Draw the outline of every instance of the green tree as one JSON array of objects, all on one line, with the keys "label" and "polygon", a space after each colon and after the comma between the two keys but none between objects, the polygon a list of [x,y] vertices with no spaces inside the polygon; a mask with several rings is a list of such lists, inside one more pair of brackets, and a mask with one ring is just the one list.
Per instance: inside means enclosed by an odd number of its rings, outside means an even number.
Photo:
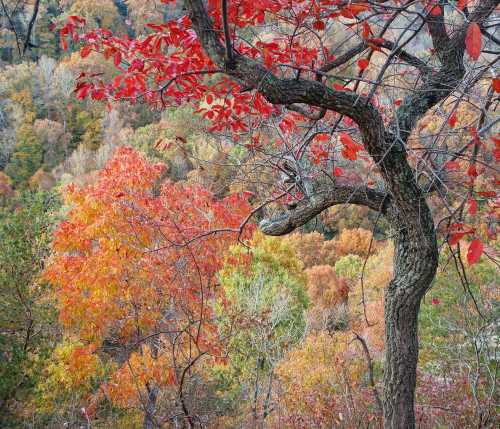
[{"label": "green tree", "polygon": [[43,151],[42,146],[35,133],[32,125],[26,121],[20,127],[17,134],[18,142],[15,147],[11,157],[5,169],[6,174],[12,178],[15,187],[24,187],[31,176],[39,169],[42,164],[43,158]]},{"label": "green tree", "polygon": [[234,406],[245,402],[251,410],[240,410],[241,414],[252,419],[252,424],[261,424],[270,415],[273,398],[274,368],[287,351],[295,345],[303,337],[305,330],[305,320],[304,313],[308,304],[303,267],[291,245],[283,239],[264,236],[257,232],[252,241],[251,259],[249,267],[244,261],[248,257],[247,250],[240,246],[232,248],[230,260],[220,275],[221,284],[231,305],[222,318],[221,328],[229,335],[229,361],[228,366],[220,368],[217,374],[224,390],[224,395],[233,401]]},{"label": "green tree", "polygon": [[2,245],[0,253],[0,427],[17,427],[14,412],[17,401],[26,401],[26,397],[36,381],[44,359],[49,356],[53,341],[55,313],[50,301],[47,297],[47,286],[38,280],[38,276],[43,266],[44,259],[48,254],[55,209],[58,205],[57,199],[51,194],[42,192],[38,193],[25,192],[18,197],[10,200],[10,204],[0,209],[0,241]]}]

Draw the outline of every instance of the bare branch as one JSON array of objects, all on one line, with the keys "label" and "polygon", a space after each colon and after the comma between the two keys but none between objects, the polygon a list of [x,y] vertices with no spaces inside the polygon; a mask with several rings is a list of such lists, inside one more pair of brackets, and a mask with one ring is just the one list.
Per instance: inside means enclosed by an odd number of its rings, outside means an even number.
[{"label": "bare branch", "polygon": [[369,372],[369,379],[376,403],[378,411],[381,412],[383,411],[383,408],[379,393],[376,387],[374,377],[373,362],[365,339],[356,333],[354,333],[355,337],[360,343],[362,347],[366,359]]},{"label": "bare branch", "polygon": [[301,202],[294,210],[288,211],[278,216],[261,221],[259,226],[265,234],[277,236],[284,235],[305,224],[326,209],[334,205],[343,204],[354,204],[366,206],[384,213],[389,202],[389,197],[385,194],[366,187],[336,186],[330,186],[328,189],[314,194],[313,198],[305,202]]},{"label": "bare branch", "polygon": [[28,48],[32,47],[32,45],[30,42],[31,36],[36,20],[39,10],[40,0],[36,0],[34,6],[34,8],[32,16],[28,25],[27,33],[25,39],[23,50],[23,55],[25,54]]}]

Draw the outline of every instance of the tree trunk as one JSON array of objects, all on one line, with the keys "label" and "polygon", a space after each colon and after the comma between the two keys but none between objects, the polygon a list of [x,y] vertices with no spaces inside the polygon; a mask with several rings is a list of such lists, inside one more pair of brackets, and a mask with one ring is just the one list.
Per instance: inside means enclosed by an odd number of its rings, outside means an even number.
[{"label": "tree trunk", "polygon": [[158,388],[155,386],[148,386],[147,391],[147,400],[145,408],[143,427],[145,429],[153,429],[157,427],[154,416],[155,416],[155,411],[156,403],[158,392]]},{"label": "tree trunk", "polygon": [[[147,396],[145,405],[144,414],[143,429],[153,429],[159,426],[158,425],[155,420],[156,410],[156,406],[159,389],[154,382],[146,382],[146,390]],[[160,339],[158,335],[155,335],[148,341],[150,346],[153,359],[158,359],[158,353],[160,345]]]},{"label": "tree trunk", "polygon": [[397,225],[398,229],[395,240],[394,277],[387,288],[385,296],[385,338],[386,344],[384,378],[384,429],[415,429],[414,399],[416,380],[416,371],[418,359],[418,314],[421,300],[430,286],[436,272],[438,258],[437,245],[433,221],[426,203],[421,196],[422,205],[418,203],[412,219],[407,216],[399,216],[393,225]]}]

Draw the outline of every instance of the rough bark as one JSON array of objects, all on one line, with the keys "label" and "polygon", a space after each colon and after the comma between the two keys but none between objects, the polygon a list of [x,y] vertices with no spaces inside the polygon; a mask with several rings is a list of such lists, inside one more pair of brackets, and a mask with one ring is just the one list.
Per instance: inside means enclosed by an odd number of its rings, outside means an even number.
[{"label": "rough bark", "polygon": [[[387,288],[385,297],[386,355],[384,378],[384,428],[389,429],[411,429],[415,427],[414,399],[418,356],[418,314],[421,300],[430,286],[436,272],[438,260],[437,242],[433,219],[424,194],[416,183],[415,173],[407,161],[406,142],[412,130],[423,115],[460,85],[465,73],[463,62],[466,23],[449,36],[444,23],[443,8],[438,16],[430,15],[425,18],[441,66],[435,71],[404,51],[397,52],[400,59],[419,69],[422,74],[422,84],[404,99],[387,129],[378,110],[367,98],[348,91],[337,91],[316,80],[279,78],[260,64],[235,52],[227,53],[228,47],[221,43],[201,0],[186,0],[185,2],[198,37],[206,53],[218,67],[226,70],[227,74],[246,88],[258,90],[270,103],[288,106],[303,104],[337,112],[354,120],[359,127],[365,148],[378,168],[385,185],[384,192],[379,192],[364,186],[354,187],[332,185],[327,192],[323,189],[293,210],[261,223],[261,229],[268,235],[284,235],[312,219],[323,210],[335,204],[362,204],[379,211],[388,218],[395,238],[394,277]],[[469,16],[468,21],[480,23],[496,9],[500,0],[486,0],[479,3]],[[360,53],[365,47],[361,45],[354,50]]]},{"label": "rough bark", "polygon": [[437,243],[432,218],[427,205],[421,196],[419,208],[413,212],[414,219],[410,222],[396,212],[390,216],[392,227],[396,235],[395,240],[394,277],[385,292],[385,339],[386,343],[384,373],[384,427],[390,429],[415,428],[414,401],[418,355],[418,315],[421,299],[430,286],[435,275],[438,261]]}]

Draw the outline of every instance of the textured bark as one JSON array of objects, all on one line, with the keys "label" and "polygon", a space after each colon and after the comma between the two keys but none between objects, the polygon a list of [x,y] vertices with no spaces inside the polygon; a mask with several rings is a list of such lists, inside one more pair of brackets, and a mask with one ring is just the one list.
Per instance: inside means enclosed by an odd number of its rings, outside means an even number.
[{"label": "textured bark", "polygon": [[385,292],[385,338],[386,344],[384,374],[384,427],[388,429],[410,429],[415,427],[414,402],[418,356],[418,315],[421,299],[430,286],[435,275],[438,261],[437,243],[431,214],[422,196],[419,210],[414,211],[412,221],[398,215],[397,211],[390,220],[395,233],[394,277]]},{"label": "textured bark", "polygon": [[375,210],[384,213],[389,201],[388,195],[363,186],[356,187],[352,186],[329,186],[325,191],[316,191],[310,201],[301,204],[296,208],[277,217],[270,219],[263,220],[258,227],[267,235],[280,236],[288,233],[303,225],[320,213],[326,209],[336,204],[347,203],[367,206]]},{"label": "textured bark", "polygon": [[[327,191],[323,188],[293,210],[261,223],[262,232],[272,235],[283,235],[303,225],[327,208],[336,204],[361,204],[377,210],[387,217],[395,238],[394,278],[387,287],[385,296],[386,356],[384,379],[384,429],[411,429],[415,427],[414,402],[418,356],[418,314],[421,300],[430,286],[436,272],[438,260],[437,242],[432,215],[423,193],[416,182],[415,173],[407,161],[406,142],[418,121],[428,110],[447,97],[462,82],[465,72],[463,62],[465,37],[468,22],[448,35],[442,9],[439,15],[428,15],[426,21],[440,65],[436,70],[392,44],[387,46],[402,60],[422,73],[421,85],[403,100],[392,121],[386,130],[379,110],[365,97],[352,92],[335,90],[316,80],[280,78],[257,62],[233,52],[229,56],[228,47],[222,44],[207,14],[202,0],[185,0],[195,30],[203,48],[217,66],[225,70],[227,74],[246,88],[258,90],[270,103],[288,106],[303,104],[337,112],[351,118],[359,127],[365,148],[378,168],[385,185],[384,191],[376,191],[364,186],[357,187],[332,185]],[[478,3],[467,20],[481,24],[497,7],[500,0],[485,0]],[[346,59],[341,57],[320,72],[328,71]],[[354,49],[353,53],[363,52],[362,44]]]}]

